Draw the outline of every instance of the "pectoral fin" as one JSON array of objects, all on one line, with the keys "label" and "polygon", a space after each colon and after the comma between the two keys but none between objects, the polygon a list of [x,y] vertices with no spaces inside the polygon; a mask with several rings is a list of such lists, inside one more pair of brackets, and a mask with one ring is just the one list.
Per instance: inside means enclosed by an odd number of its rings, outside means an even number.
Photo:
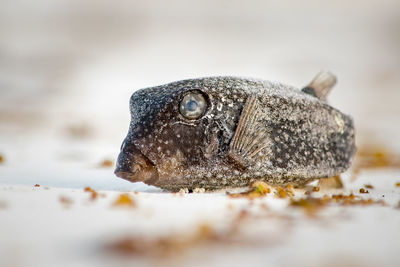
[{"label": "pectoral fin", "polygon": [[246,168],[261,157],[264,157],[270,153],[271,142],[265,126],[260,119],[260,115],[262,115],[262,111],[259,104],[259,100],[254,96],[249,96],[244,105],[239,121],[232,139],[229,146],[228,155],[229,159],[235,163],[239,168]]}]

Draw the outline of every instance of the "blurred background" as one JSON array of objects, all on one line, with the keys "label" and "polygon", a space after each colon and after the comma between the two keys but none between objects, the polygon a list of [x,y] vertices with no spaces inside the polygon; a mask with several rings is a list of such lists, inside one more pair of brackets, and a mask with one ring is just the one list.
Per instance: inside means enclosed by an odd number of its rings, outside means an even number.
[{"label": "blurred background", "polygon": [[400,2],[396,0],[312,1],[263,1],[259,0],[237,1],[186,1],[182,0],[122,1],[55,1],[43,0],[33,1],[3,0],[0,17],[0,151],[10,163],[9,181],[25,183],[27,176],[20,172],[38,170],[35,180],[51,170],[52,163],[58,161],[93,164],[105,158],[115,159],[122,141],[126,134],[130,118],[128,104],[130,95],[137,89],[187,78],[218,75],[244,76],[283,82],[299,87],[306,85],[320,69],[330,70],[338,76],[338,83],[329,97],[329,103],[355,118],[358,136],[357,141],[384,143],[400,151],[399,133],[400,95]]}]

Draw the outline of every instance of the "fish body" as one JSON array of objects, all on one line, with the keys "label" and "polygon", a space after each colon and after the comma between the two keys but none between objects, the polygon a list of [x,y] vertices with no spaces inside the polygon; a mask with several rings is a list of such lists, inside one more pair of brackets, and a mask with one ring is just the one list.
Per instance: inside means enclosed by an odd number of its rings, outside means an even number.
[{"label": "fish body", "polygon": [[335,176],[345,171],[350,165],[355,151],[354,128],[352,119],[329,105],[324,99],[327,95],[320,93],[330,86],[317,81],[315,85],[306,87],[302,90],[282,83],[234,77],[210,77],[180,81],[136,91],[130,100],[131,121],[128,134],[122,145],[115,172],[117,176],[133,182],[141,181],[151,185],[174,191],[184,188],[192,189],[197,188],[214,189],[246,186],[258,179],[274,185],[284,185],[290,183],[297,186],[303,185],[315,179]]}]

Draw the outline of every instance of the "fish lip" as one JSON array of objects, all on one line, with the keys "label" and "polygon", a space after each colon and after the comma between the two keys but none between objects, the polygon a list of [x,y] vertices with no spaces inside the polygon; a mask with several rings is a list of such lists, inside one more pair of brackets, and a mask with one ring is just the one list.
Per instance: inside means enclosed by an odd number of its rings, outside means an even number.
[{"label": "fish lip", "polygon": [[134,173],[132,172],[120,171],[116,169],[114,172],[114,174],[118,177],[126,180],[132,182],[144,182],[144,183],[153,185],[158,179],[158,173],[156,169],[157,175],[156,177],[150,177],[147,179],[138,178],[139,175],[140,177],[140,172]]},{"label": "fish lip", "polygon": [[156,166],[148,157],[144,155],[142,151],[139,149],[133,143],[129,143],[131,144],[122,146],[121,150],[119,155],[114,173],[117,177],[127,180],[131,182],[142,182],[153,185],[158,180],[159,176],[158,171]]},{"label": "fish lip", "polygon": [[117,169],[115,169],[114,173],[117,177],[122,178],[128,180],[132,180],[133,176],[134,178],[134,173],[129,172],[125,171],[121,171]]}]

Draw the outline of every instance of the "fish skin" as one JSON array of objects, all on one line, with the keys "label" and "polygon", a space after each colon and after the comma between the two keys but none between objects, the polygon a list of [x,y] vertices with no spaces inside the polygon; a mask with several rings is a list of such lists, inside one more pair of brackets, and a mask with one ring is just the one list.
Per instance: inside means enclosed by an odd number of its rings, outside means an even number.
[{"label": "fish skin", "polygon": [[[200,187],[211,190],[229,187],[239,187],[246,186],[259,179],[274,185],[284,185],[290,183],[296,186],[301,186],[315,179],[335,176],[348,169],[356,149],[353,122],[351,118],[321,100],[294,87],[280,83],[260,80],[234,77],[208,77],[180,81],[136,91],[130,99],[131,123],[119,156],[115,173],[119,176],[133,182],[140,181],[169,190],[175,191],[184,188],[192,189]],[[267,148],[255,158],[240,158],[240,152],[234,150],[230,146],[246,102],[251,98],[255,100],[257,113],[254,123],[247,126],[244,133],[258,132],[265,133],[266,138],[261,141]],[[197,120],[189,120],[179,113],[179,102],[188,91],[200,91],[209,103],[205,114]],[[128,147],[133,147],[149,165],[142,167],[153,170],[153,175],[122,175],[130,172],[136,161]],[[243,138],[239,140],[243,147],[250,147],[251,138]]]}]

